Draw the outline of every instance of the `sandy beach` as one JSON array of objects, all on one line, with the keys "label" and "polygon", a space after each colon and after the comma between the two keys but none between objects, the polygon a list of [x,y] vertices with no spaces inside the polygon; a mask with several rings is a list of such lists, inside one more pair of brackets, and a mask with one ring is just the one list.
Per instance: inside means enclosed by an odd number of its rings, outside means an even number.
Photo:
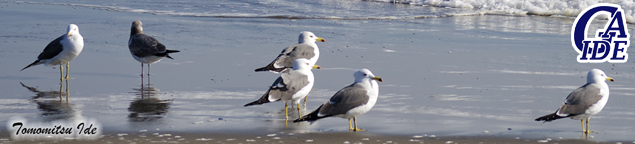
[{"label": "sandy beach", "polygon": [[[0,100],[0,126],[0,143],[29,143],[33,141],[13,141],[9,136],[10,118],[21,117],[33,122],[43,122],[74,119],[94,119],[100,123],[103,137],[89,142],[104,143],[149,143],[153,142],[222,143],[336,143],[498,143],[565,143],[634,143],[635,99],[635,62],[631,60],[623,64],[580,64],[574,58],[578,55],[571,46],[570,33],[572,18],[563,17],[491,15],[389,20],[291,19],[255,18],[225,18],[165,15],[140,12],[120,12],[93,6],[82,6],[53,3],[26,3],[0,0],[0,32],[0,92],[4,93]],[[366,67],[383,79],[377,104],[371,111],[358,117],[359,126],[366,132],[349,132],[346,119],[326,118],[312,124],[285,122],[283,102],[247,107],[243,105],[259,98],[279,75],[266,72],[253,72],[255,68],[265,66],[285,47],[296,43],[300,31],[311,31],[327,41],[317,43],[322,53],[317,63],[323,69],[313,70],[316,81],[302,114],[309,113],[326,101],[338,90],[353,83],[353,71]],[[538,117],[554,112],[571,91],[585,84],[587,72],[594,68],[602,69],[617,82],[609,82],[611,96],[604,110],[591,118],[590,129],[596,132],[587,137],[582,135],[579,121],[567,119],[544,123],[533,121]],[[32,62],[49,42],[63,34],[70,23],[77,24],[85,42],[84,51],[71,62],[69,81],[60,83],[58,69],[39,65],[20,72],[20,69]],[[143,20],[145,33],[156,38],[169,48],[182,51],[171,55],[175,60],[165,59],[152,65],[152,75],[144,80],[139,77],[140,63],[133,59],[127,47],[131,23],[135,20]],[[43,140],[37,142],[66,143],[85,143],[86,141],[64,140]],[[60,87],[68,92],[68,99],[58,99]],[[292,112],[289,117],[296,118],[298,113]]]}]

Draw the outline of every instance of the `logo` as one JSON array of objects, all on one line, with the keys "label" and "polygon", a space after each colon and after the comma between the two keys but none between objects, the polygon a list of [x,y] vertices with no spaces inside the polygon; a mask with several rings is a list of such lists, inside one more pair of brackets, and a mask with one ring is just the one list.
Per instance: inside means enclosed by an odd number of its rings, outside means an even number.
[{"label": "logo", "polygon": [[76,139],[83,139],[92,140],[100,138],[102,131],[100,123],[95,120],[96,119],[79,118],[65,120],[43,121],[30,121],[24,118],[20,117],[12,117],[7,124],[7,130],[12,140],[53,140]]},{"label": "logo", "polygon": [[[600,3],[591,6],[582,11],[575,21],[572,28],[571,37],[572,45],[579,54],[576,59],[580,63],[602,63],[607,61],[611,63],[625,63],[628,58],[627,49],[630,44],[629,38],[630,38],[625,20],[623,9],[619,5],[613,4]],[[608,20],[603,29],[598,29],[595,34],[595,37],[591,38],[587,38],[588,28],[592,20],[599,15],[607,15]]]}]

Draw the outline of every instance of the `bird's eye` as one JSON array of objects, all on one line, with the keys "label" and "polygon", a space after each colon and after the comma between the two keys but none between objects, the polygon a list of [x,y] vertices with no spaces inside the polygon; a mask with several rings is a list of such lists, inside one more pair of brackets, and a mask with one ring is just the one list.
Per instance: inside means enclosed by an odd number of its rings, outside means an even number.
[{"label": "bird's eye", "polygon": [[309,63],[306,63],[306,65],[309,65]]},{"label": "bird's eye", "polygon": [[601,76],[604,76],[604,74],[601,74]]},{"label": "bird's eye", "polygon": [[309,37],[313,38],[313,36],[311,36]]},{"label": "bird's eye", "polygon": [[365,76],[367,76],[367,74],[362,74]]}]

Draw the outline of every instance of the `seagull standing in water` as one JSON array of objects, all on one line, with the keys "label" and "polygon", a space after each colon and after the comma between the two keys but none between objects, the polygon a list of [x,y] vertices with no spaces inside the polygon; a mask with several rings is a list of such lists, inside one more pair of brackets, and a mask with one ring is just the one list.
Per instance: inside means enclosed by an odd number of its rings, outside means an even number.
[{"label": "seagull standing in water", "polygon": [[173,53],[180,52],[177,50],[170,50],[166,49],[165,45],[164,45],[154,38],[143,33],[142,22],[136,19],[132,24],[129,42],[129,49],[132,55],[137,61],[141,62],[142,71],[141,76],[142,78],[144,73],[143,68],[144,63],[148,64],[148,71],[147,75],[150,75],[150,65],[154,63],[158,62],[164,57],[168,58],[173,59],[168,53]]},{"label": "seagull standing in water", "polygon": [[[356,116],[366,113],[374,106],[377,100],[379,92],[379,89],[377,81],[383,82],[382,78],[375,76],[369,69],[362,69],[354,72],[355,81],[354,83],[340,90],[331,97],[329,101],[326,102],[314,111],[298,119],[293,121],[294,123],[304,121],[312,122],[323,118],[335,116],[336,117],[340,117],[348,119],[349,123],[349,130],[356,131],[364,131],[364,130],[357,128]],[[351,121],[352,117],[355,124],[352,128]]]},{"label": "seagull standing in water", "polygon": [[[309,60],[309,65],[315,65],[319,58],[320,53],[317,44],[314,42],[318,41],[325,42],[324,38],[318,37],[313,33],[308,31],[304,31],[299,34],[298,44],[292,45],[286,48],[270,63],[267,66],[255,69],[256,72],[263,71],[269,71],[274,73],[278,73],[283,72],[288,69],[293,67],[294,60],[301,58],[305,58]],[[306,102],[309,95],[306,95],[304,100],[304,104],[306,107]]]},{"label": "seagull standing in water", "polygon": [[[83,50],[84,44],[83,38],[79,32],[78,26],[74,24],[70,24],[67,29],[66,33],[49,43],[41,53],[36,61],[24,67],[21,71],[35,65],[44,64],[48,66],[51,65],[60,65],[60,80],[69,79],[68,73],[69,69],[69,62],[78,56],[81,52]],[[66,77],[63,77],[63,65],[66,64]]]},{"label": "seagull standing in water", "polygon": [[[587,83],[579,88],[578,88],[571,93],[569,95],[565,100],[563,105],[555,112],[535,119],[535,121],[542,121],[549,122],[557,119],[564,118],[569,118],[577,120],[581,120],[582,128],[583,133],[592,133],[589,130],[589,122],[590,116],[599,113],[603,109],[609,98],[609,89],[608,84],[604,81],[614,81],[614,79],[607,76],[602,70],[594,69],[589,71],[587,77]],[[586,118],[586,130],[584,121]]]},{"label": "seagull standing in water", "polygon": [[319,65],[311,65],[309,60],[304,58],[300,58],[295,60],[293,68],[281,74],[270,87],[268,91],[259,99],[250,103],[244,105],[244,106],[259,105],[266,103],[273,102],[281,100],[285,102],[285,115],[288,120],[288,111],[287,113],[288,106],[287,102],[290,101],[294,104],[297,104],[298,116],[299,117],[301,116],[300,107],[300,102],[304,97],[308,95],[312,88],[314,84],[314,77],[311,68],[319,69]]}]

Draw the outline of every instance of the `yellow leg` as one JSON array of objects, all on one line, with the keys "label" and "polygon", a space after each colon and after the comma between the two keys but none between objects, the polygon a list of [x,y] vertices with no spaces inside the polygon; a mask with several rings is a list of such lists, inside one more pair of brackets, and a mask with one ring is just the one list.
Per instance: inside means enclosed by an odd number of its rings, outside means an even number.
[{"label": "yellow leg", "polygon": [[304,107],[306,107],[306,103],[308,98],[308,95],[306,95],[304,99]]},{"label": "yellow leg", "polygon": [[69,89],[68,78],[66,81],[66,99],[67,103],[69,100],[69,96],[70,94]]},{"label": "yellow leg", "polygon": [[586,133],[584,122],[585,119],[581,119],[582,131],[584,133]]},{"label": "yellow leg", "polygon": [[285,101],[285,116],[287,121],[289,117],[288,118],[288,113],[287,108],[288,110],[288,105]]},{"label": "yellow leg", "polygon": [[63,82],[64,81],[60,80],[60,91],[59,89],[60,96],[59,94],[60,98],[60,103],[63,99],[63,90],[62,92],[63,88]]},{"label": "yellow leg", "polygon": [[298,114],[298,119],[301,118],[302,115],[301,114],[300,104],[298,102],[297,106]]},{"label": "yellow leg", "polygon": [[353,128],[351,123],[351,119],[350,118],[348,119],[349,125],[349,131],[352,130],[354,130],[354,128]]},{"label": "yellow leg", "polygon": [[61,81],[64,80],[63,73],[63,66],[64,65],[60,64],[60,79]]},{"label": "yellow leg", "polygon": [[67,63],[66,68],[66,75],[65,79],[68,80],[69,78],[68,74],[69,76],[69,65],[70,63],[71,62]]},{"label": "yellow leg", "polygon": [[586,131],[587,135],[589,133],[591,133],[591,131],[589,131],[589,122],[590,118],[589,116],[586,120]]},{"label": "yellow leg", "polygon": [[353,132],[354,131],[366,131],[358,128],[357,127],[356,117],[353,117],[353,118],[355,125]]}]

